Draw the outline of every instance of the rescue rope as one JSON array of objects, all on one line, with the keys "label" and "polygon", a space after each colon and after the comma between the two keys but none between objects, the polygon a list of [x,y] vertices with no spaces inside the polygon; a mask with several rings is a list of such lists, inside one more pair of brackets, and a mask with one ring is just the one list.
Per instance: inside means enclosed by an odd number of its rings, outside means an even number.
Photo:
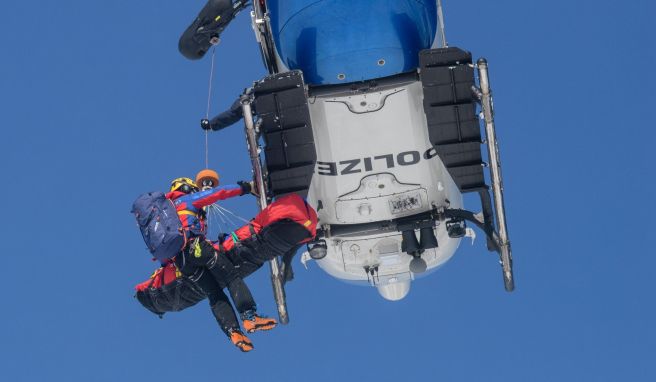
[{"label": "rescue rope", "polygon": [[220,208],[217,206],[216,210],[222,218],[226,220],[228,228],[232,228],[236,229],[239,225],[239,223],[235,221]]},{"label": "rescue rope", "polygon": [[[212,49],[211,58],[210,74],[209,77],[208,90],[207,105],[205,119],[209,120],[211,103],[212,87],[214,69],[216,45],[213,45]],[[209,130],[205,130],[205,168],[209,168],[209,155],[208,142]]]},{"label": "rescue rope", "polygon": [[230,221],[225,217],[224,213],[220,211],[217,206],[214,210],[217,215],[222,220],[223,224],[225,227],[225,229],[221,228],[221,232],[225,232],[230,230],[236,227],[235,223]]},{"label": "rescue rope", "polygon": [[223,232],[223,226],[221,223],[220,218],[217,218],[217,214],[211,206],[208,206],[207,211],[207,226],[206,237],[211,238],[216,238],[219,232]]},{"label": "rescue rope", "polygon": [[250,222],[246,219],[234,213],[228,209],[225,208],[219,205],[217,205],[218,208],[224,212],[225,212],[231,215],[244,223],[247,223]]},{"label": "rescue rope", "polygon": [[[207,224],[209,237],[215,237],[220,232],[225,232],[234,231],[249,221],[229,210],[217,204],[214,204],[207,207],[207,217],[208,221]],[[216,231],[215,223],[218,227],[218,231]]]},{"label": "rescue rope", "polygon": [[211,228],[214,231],[215,231],[215,224],[218,228],[218,232],[213,232],[211,233],[214,237],[219,232],[224,232],[223,226],[227,224],[224,219],[216,211],[214,205],[210,205],[208,209],[208,233]]}]

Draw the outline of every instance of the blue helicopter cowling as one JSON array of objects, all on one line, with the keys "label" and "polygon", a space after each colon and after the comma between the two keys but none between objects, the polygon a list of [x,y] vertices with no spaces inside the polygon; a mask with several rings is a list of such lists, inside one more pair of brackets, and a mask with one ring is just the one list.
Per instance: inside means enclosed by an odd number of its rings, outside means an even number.
[{"label": "blue helicopter cowling", "polygon": [[413,70],[418,67],[418,52],[432,46],[437,31],[436,2],[426,0],[268,0],[267,5],[269,10],[273,37],[278,55],[283,64],[290,70],[302,70],[306,83],[314,85],[326,85],[360,81],[389,76]]}]

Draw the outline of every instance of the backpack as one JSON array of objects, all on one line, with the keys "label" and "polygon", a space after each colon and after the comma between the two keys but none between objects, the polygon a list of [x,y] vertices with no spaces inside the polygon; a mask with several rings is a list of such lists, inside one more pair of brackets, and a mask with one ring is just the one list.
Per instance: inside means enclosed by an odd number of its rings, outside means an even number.
[{"label": "backpack", "polygon": [[182,228],[182,224],[179,219],[176,209],[171,200],[166,198],[164,193],[160,192],[152,192],[140,195],[133,204],[131,212],[135,214],[137,222],[143,237],[144,241],[152,255],[158,260],[163,263],[168,259],[175,257],[185,244],[185,237]]},{"label": "backpack", "polygon": [[203,291],[197,284],[187,277],[182,275],[173,261],[169,263],[157,269],[149,279],[139,284],[135,287],[136,291],[135,297],[144,307],[162,318],[165,312],[171,312],[180,311],[196,304],[204,299],[206,295]]}]

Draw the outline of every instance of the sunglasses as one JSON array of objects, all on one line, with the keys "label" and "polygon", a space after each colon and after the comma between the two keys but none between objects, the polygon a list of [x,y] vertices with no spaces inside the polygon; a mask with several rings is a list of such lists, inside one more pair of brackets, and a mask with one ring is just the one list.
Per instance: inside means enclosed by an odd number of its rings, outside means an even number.
[{"label": "sunglasses", "polygon": [[187,184],[183,184],[178,190],[186,194],[188,194],[192,192],[197,192],[200,190],[196,187],[193,187]]}]

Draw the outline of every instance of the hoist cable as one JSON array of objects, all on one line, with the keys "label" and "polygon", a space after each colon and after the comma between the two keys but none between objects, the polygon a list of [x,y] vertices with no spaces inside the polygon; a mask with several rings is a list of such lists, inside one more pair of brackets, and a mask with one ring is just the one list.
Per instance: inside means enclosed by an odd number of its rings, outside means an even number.
[{"label": "hoist cable", "polygon": [[[215,57],[216,45],[212,46],[211,61],[209,80],[208,87],[207,105],[205,119],[209,121],[211,101],[212,91],[212,86],[214,70],[215,62]],[[205,130],[205,168],[209,168],[209,151],[208,146],[209,148],[208,142],[209,130]]]}]

